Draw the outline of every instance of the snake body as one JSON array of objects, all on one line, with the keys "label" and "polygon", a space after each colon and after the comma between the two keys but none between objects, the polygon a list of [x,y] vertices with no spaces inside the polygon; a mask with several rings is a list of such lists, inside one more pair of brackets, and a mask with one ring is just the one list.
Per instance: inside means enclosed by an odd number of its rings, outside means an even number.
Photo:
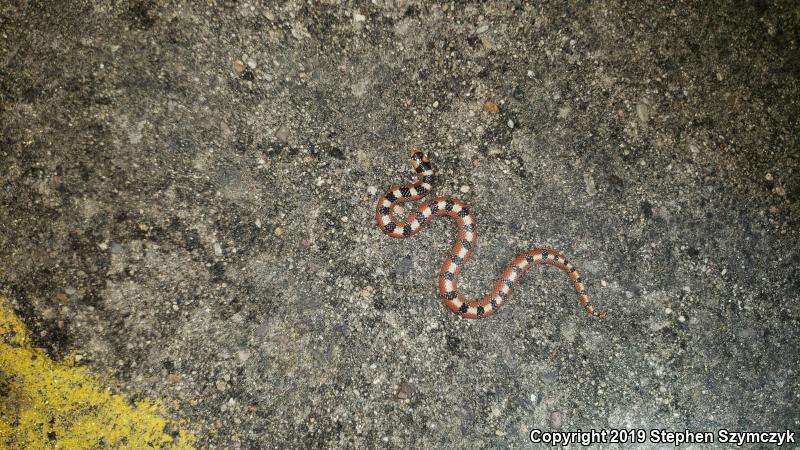
[{"label": "snake body", "polygon": [[416,182],[395,185],[388,189],[378,200],[375,217],[379,228],[390,237],[402,239],[414,235],[436,216],[447,216],[455,219],[458,229],[457,240],[438,272],[438,286],[439,296],[451,311],[467,319],[488,317],[505,304],[522,275],[533,265],[545,264],[559,268],[567,274],[575,289],[580,303],[590,315],[605,319],[607,312],[595,310],[590,303],[582,279],[576,268],[559,252],[551,249],[535,248],[514,258],[497,281],[493,290],[479,300],[468,301],[458,290],[457,279],[464,265],[469,259],[477,241],[476,222],[470,208],[460,200],[452,197],[436,197],[428,200],[411,212],[405,220],[398,220],[392,212],[394,207],[402,203],[420,200],[432,192],[434,172],[427,156],[416,149],[412,151],[411,164],[419,177]]}]

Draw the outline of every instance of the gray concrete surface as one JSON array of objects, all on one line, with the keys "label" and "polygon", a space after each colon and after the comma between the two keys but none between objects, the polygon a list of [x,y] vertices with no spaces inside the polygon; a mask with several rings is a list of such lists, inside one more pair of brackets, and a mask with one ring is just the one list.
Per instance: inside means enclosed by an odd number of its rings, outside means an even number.
[{"label": "gray concrete surface", "polygon": [[[0,5],[0,130],[0,288],[35,331],[38,342],[57,358],[74,351],[93,370],[112,370],[130,393],[176,400],[205,445],[235,448],[275,447],[524,448],[532,428],[552,430],[627,428],[778,430],[800,428],[798,262],[799,184],[800,6],[790,1],[625,4],[614,1],[475,4],[377,1],[369,3],[129,2],[37,2],[20,0]],[[410,147],[426,149],[439,173],[437,193],[460,196],[478,215],[479,250],[461,278],[466,294],[481,295],[514,255],[532,246],[558,247],[582,269],[595,304],[610,311],[606,321],[593,320],[580,309],[566,277],[550,267],[531,270],[502,312],[482,321],[463,321],[445,309],[435,295],[434,273],[455,238],[453,225],[442,218],[418,236],[400,241],[386,237],[374,226],[374,201],[387,186],[413,179],[407,159]],[[496,114],[483,109],[487,100],[500,106]]]}]

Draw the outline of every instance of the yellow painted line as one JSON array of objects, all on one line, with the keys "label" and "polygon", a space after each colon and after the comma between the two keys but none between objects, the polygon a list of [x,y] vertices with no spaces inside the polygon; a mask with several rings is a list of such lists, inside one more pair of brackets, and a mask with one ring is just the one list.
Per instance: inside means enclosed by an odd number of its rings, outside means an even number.
[{"label": "yellow painted line", "polygon": [[145,400],[133,403],[126,395],[112,393],[110,389],[103,387],[98,378],[86,369],[75,365],[73,357],[59,362],[50,359],[42,349],[33,347],[29,333],[24,324],[14,313],[8,301],[0,296],[0,448],[17,449],[82,449],[86,448],[131,449],[163,448],[172,449],[192,449],[195,441],[193,434],[184,430],[185,423],[169,418],[166,408],[160,402]]}]

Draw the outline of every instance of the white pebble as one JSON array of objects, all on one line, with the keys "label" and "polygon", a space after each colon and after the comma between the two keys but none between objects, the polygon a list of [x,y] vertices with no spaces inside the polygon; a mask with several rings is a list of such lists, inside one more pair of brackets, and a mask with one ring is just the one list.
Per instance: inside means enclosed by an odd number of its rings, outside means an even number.
[{"label": "white pebble", "polygon": [[214,247],[214,252],[217,256],[221,256],[223,252],[222,253],[222,248],[220,244],[218,243],[214,243],[213,249]]},{"label": "white pebble", "polygon": [[369,186],[367,190],[370,196],[371,195],[375,195],[377,192],[377,188],[374,186]]},{"label": "white pebble", "polygon": [[508,127],[510,128],[514,128],[514,124],[513,120],[509,120],[507,123]]},{"label": "white pebble", "polygon": [[459,190],[463,193],[468,193],[470,191],[470,187],[467,185],[462,185]]},{"label": "white pebble", "polygon": [[648,122],[651,112],[649,105],[643,102],[639,102],[636,107],[636,112],[639,119],[642,123]]}]

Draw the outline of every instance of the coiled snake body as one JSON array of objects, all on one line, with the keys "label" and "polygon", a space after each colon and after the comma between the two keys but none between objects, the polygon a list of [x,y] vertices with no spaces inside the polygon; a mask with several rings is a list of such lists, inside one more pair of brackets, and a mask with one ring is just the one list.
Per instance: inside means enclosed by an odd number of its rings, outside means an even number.
[{"label": "coiled snake body", "polygon": [[431,192],[434,173],[428,158],[423,152],[412,150],[411,163],[418,176],[417,182],[392,186],[378,200],[376,214],[377,224],[384,233],[394,238],[406,238],[417,233],[435,216],[448,216],[455,219],[458,229],[457,241],[438,272],[438,287],[439,295],[450,310],[464,318],[473,319],[490,316],[506,302],[520,278],[532,265],[545,264],[557,267],[568,275],[577,293],[579,301],[590,315],[604,319],[608,313],[596,310],[590,304],[581,277],[576,269],[561,253],[549,249],[535,248],[516,257],[498,279],[493,290],[480,300],[469,301],[458,291],[457,280],[464,264],[468,261],[477,239],[475,219],[469,207],[460,200],[448,197],[437,197],[424,202],[404,220],[397,220],[392,212],[394,207],[402,203],[420,200]]}]

